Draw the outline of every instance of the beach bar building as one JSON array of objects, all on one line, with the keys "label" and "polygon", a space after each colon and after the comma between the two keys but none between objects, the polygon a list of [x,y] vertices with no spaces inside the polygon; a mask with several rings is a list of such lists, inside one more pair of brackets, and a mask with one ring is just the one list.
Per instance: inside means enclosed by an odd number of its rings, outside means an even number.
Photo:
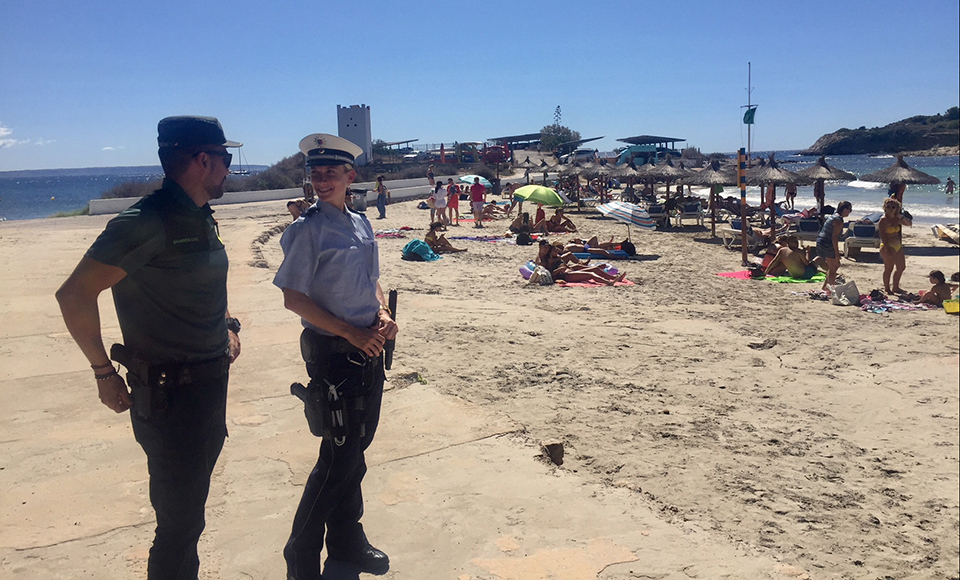
[{"label": "beach bar building", "polygon": [[637,165],[648,163],[651,159],[655,162],[667,155],[677,158],[681,155],[675,144],[686,140],[682,138],[678,138],[647,135],[639,135],[637,136],[618,139],[619,142],[628,143],[628,147],[620,153],[618,164],[628,163],[638,158]]}]

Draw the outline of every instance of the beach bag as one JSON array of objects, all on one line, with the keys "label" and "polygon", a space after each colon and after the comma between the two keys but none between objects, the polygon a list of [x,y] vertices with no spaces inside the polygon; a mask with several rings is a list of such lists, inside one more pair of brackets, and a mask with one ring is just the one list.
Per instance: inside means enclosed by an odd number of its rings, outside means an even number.
[{"label": "beach bag", "polygon": [[428,198],[426,203],[429,208],[434,209],[435,207],[435,200],[432,196]]},{"label": "beach bag", "polygon": [[528,283],[530,284],[549,285],[554,283],[550,272],[542,266],[537,266],[531,274]]},{"label": "beach bag", "polygon": [[860,301],[860,295],[854,280],[852,281],[830,287],[830,296],[831,302],[835,305],[847,306],[852,305],[859,305]]}]

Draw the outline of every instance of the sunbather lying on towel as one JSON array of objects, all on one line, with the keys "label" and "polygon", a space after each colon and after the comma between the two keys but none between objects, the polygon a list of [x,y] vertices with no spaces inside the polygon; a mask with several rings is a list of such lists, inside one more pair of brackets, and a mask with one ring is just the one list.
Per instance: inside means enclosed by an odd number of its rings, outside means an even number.
[{"label": "sunbather lying on towel", "polygon": [[501,218],[507,216],[508,210],[500,207],[496,202],[490,202],[483,207],[482,214],[482,218],[485,220],[492,220]]},{"label": "sunbather lying on towel", "polygon": [[453,247],[443,234],[437,235],[438,230],[444,227],[441,222],[436,222],[431,224],[428,232],[423,239],[431,248],[437,254],[445,253],[463,252],[467,249],[460,249]]},{"label": "sunbather lying on towel", "polygon": [[626,272],[620,272],[615,276],[608,273],[600,266],[589,266],[581,263],[572,253],[564,252],[562,243],[558,242],[552,244],[545,240],[540,240],[536,263],[541,265],[551,272],[553,279],[574,282],[596,282],[611,286],[625,278]]},{"label": "sunbather lying on towel", "polygon": [[584,240],[579,238],[573,238],[563,247],[567,252],[578,253],[589,253],[589,254],[610,259],[621,259],[624,254],[615,254],[611,252],[614,250],[620,250],[630,256],[636,255],[636,248],[628,239],[621,242],[614,242],[612,236],[610,241],[600,242],[596,236],[594,236],[588,240]]}]

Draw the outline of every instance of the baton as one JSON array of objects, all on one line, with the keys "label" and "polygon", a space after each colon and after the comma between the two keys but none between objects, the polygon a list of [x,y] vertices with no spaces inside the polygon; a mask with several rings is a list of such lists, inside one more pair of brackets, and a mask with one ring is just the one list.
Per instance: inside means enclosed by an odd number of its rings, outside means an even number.
[{"label": "baton", "polygon": [[[390,339],[385,342],[384,349],[384,366],[386,370],[391,370],[396,340],[394,339]],[[397,302],[398,290],[393,289],[389,291],[388,298],[388,307],[393,320],[396,321]]]}]

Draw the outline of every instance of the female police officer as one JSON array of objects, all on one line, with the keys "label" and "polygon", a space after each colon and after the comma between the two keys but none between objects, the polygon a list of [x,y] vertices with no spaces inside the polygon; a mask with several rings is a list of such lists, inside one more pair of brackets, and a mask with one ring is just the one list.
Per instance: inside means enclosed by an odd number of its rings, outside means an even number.
[{"label": "female police officer", "polygon": [[363,451],[369,446],[377,427],[384,379],[382,355],[385,341],[395,337],[399,328],[391,317],[379,281],[378,245],[367,217],[346,209],[346,191],[357,175],[352,165],[363,149],[344,139],[329,134],[312,134],[300,142],[318,202],[287,228],[280,241],[285,256],[273,283],[283,290],[285,307],[302,317],[301,348],[313,388],[323,392],[325,417],[330,418],[331,409],[338,409],[343,421],[326,421],[318,460],[307,481],[284,552],[289,578],[297,580],[319,580],[320,576],[320,556],[326,531],[327,556],[331,559],[352,563],[364,572],[382,574],[390,568],[386,554],[370,545],[359,522],[363,511],[360,485],[366,470]]}]

